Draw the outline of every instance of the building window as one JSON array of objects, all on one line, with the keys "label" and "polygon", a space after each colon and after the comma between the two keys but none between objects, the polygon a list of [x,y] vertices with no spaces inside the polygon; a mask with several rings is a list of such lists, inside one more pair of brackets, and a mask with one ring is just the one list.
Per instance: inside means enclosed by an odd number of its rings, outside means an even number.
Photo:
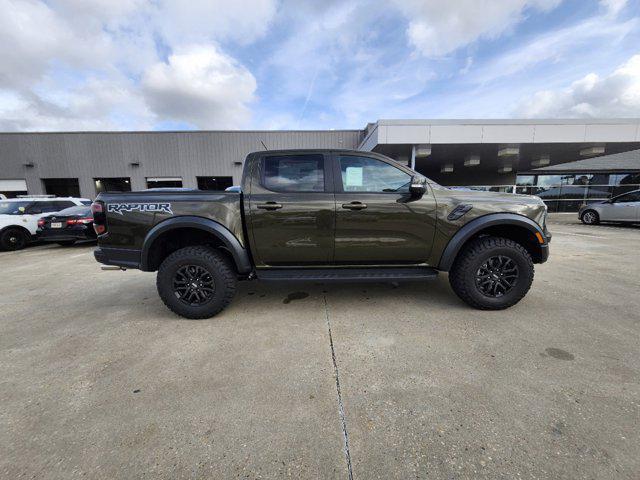
[{"label": "building window", "polygon": [[96,193],[109,192],[127,192],[131,191],[131,185],[130,178],[126,177],[112,177],[110,178],[94,178]]},{"label": "building window", "polygon": [[18,195],[27,195],[27,190],[26,181],[23,179],[8,179],[4,180],[0,179],[0,194],[7,198],[14,198]]},{"label": "building window", "polygon": [[206,177],[202,177],[198,176],[197,179],[198,190],[202,190],[223,191],[227,188],[233,186],[233,178],[228,176]]},{"label": "building window", "polygon": [[147,188],[178,188],[182,187],[182,177],[149,177],[146,179],[147,183]]},{"label": "building window", "polygon": [[518,175],[516,181],[516,185],[519,186],[532,186],[536,184],[536,176],[534,175]]},{"label": "building window", "polygon": [[518,175],[516,193],[528,194],[539,196],[546,204],[550,212],[575,212],[584,204],[605,200],[632,190],[640,189],[640,173],[628,173],[612,174],[596,172],[582,172],[577,173],[558,175],[529,175]]},{"label": "building window", "polygon": [[53,195],[60,197],[79,197],[80,195],[79,183],[77,178],[50,178],[42,180],[46,194]]}]

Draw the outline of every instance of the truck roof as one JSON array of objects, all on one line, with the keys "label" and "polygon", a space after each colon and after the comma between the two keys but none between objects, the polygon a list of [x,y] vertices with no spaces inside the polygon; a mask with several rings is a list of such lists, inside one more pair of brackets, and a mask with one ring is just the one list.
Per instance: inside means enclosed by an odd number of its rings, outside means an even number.
[{"label": "truck roof", "polygon": [[334,148],[330,149],[292,149],[270,150],[263,150],[251,152],[249,155],[269,153],[267,154],[282,154],[305,153],[340,153],[357,154],[376,155],[380,156],[381,154],[374,152],[368,151],[364,151],[348,149],[337,149]]}]

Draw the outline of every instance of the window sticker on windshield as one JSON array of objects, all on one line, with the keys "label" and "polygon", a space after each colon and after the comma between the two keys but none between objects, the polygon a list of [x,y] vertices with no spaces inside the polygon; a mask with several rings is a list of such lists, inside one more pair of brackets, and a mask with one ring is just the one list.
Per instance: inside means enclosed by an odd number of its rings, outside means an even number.
[{"label": "window sticker on windshield", "polygon": [[345,186],[350,187],[359,187],[363,186],[363,167],[346,167],[346,175]]}]

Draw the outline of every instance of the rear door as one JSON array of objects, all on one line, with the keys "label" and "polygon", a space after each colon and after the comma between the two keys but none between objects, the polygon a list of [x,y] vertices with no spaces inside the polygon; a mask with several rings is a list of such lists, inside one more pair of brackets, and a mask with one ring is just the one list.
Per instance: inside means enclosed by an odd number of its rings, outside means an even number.
[{"label": "rear door", "polygon": [[332,184],[332,173],[328,165],[330,156],[322,153],[304,153],[270,154],[266,152],[258,161],[251,175],[250,193],[248,197],[250,218],[253,256],[257,266],[304,266],[330,263],[333,258],[335,211],[335,200]]},{"label": "rear door", "polygon": [[409,192],[412,173],[401,168],[391,160],[349,153],[335,155],[334,165],[334,175],[336,186],[336,211],[335,262],[339,264],[415,264],[425,262],[430,254],[435,232],[436,202],[430,189],[419,199],[413,198]]}]

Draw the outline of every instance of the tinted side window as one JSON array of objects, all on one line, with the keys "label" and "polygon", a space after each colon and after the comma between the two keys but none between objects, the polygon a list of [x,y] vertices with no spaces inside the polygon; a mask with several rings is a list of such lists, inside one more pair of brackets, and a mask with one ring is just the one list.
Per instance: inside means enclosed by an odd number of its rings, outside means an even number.
[{"label": "tinted side window", "polygon": [[341,171],[343,190],[346,192],[370,192],[377,193],[400,192],[408,192],[411,180],[411,176],[399,169],[383,161],[367,157],[347,156],[339,156],[339,160]]},{"label": "tinted side window", "polygon": [[633,192],[628,194],[627,194],[620,197],[615,200],[616,203],[640,202],[640,192]]},{"label": "tinted side window", "polygon": [[33,206],[33,208],[38,209],[43,213],[57,212],[64,209],[76,205],[72,202],[68,201],[46,201],[44,202],[36,202]]},{"label": "tinted side window", "polygon": [[38,202],[35,204],[35,208],[39,208],[40,209],[42,213],[56,212],[64,208],[64,207],[61,206],[59,202]]},{"label": "tinted side window", "polygon": [[324,192],[324,160],[322,155],[314,154],[309,155],[293,155],[271,156],[265,157],[263,161],[263,186],[270,190],[282,192]]}]

